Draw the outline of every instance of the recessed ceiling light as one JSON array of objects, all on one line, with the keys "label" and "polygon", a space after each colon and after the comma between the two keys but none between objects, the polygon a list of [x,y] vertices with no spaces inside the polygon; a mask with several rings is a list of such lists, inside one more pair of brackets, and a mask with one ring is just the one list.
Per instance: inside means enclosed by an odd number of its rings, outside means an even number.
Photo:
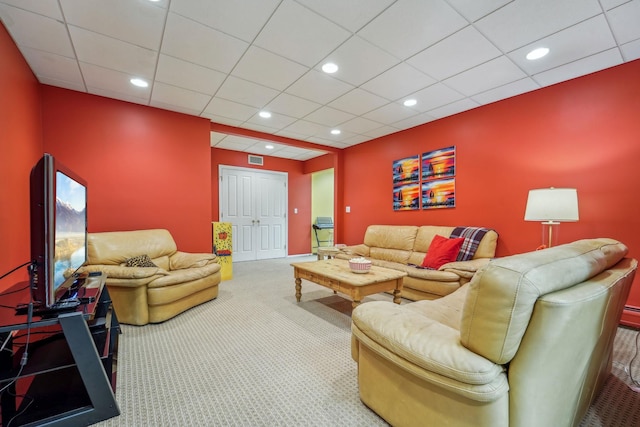
[{"label": "recessed ceiling light", "polygon": [[268,144],[270,145],[265,145],[265,148],[270,150],[275,148],[273,147],[275,146]]},{"label": "recessed ceiling light", "polygon": [[339,68],[336,64],[332,63],[326,63],[322,66],[322,70],[326,73],[331,74],[337,72],[338,68]]},{"label": "recessed ceiling light", "polygon": [[131,84],[136,85],[134,86],[145,88],[149,86],[148,82],[142,79],[138,78],[134,78],[130,79]]},{"label": "recessed ceiling light", "polygon": [[417,104],[417,100],[413,99],[407,99],[409,100],[405,100],[403,104],[404,104],[404,106],[410,107],[415,105]]},{"label": "recessed ceiling light", "polygon": [[263,118],[269,118],[271,117],[271,113],[267,111],[261,111],[260,113],[259,111],[259,116]]},{"label": "recessed ceiling light", "polygon": [[341,132],[339,129],[332,129],[330,133],[334,135],[338,135],[342,133]]},{"label": "recessed ceiling light", "polygon": [[529,60],[534,60],[539,59],[545,56],[549,53],[549,49],[545,47],[540,47],[542,48],[537,48],[529,52],[525,57]]}]

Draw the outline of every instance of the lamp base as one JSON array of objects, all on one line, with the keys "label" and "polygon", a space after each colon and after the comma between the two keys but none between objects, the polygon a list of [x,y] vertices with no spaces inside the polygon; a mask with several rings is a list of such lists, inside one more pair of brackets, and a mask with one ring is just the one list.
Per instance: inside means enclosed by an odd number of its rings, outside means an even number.
[{"label": "lamp base", "polygon": [[548,248],[555,246],[557,246],[559,234],[559,230],[560,222],[552,221],[542,222],[542,244]]}]

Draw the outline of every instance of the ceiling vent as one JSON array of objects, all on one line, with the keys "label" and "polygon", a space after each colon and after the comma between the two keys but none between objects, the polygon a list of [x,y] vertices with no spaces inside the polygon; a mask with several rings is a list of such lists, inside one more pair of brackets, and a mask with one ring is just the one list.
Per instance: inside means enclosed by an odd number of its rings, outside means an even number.
[{"label": "ceiling vent", "polygon": [[256,165],[263,166],[264,164],[264,160],[262,156],[253,155],[249,154],[248,157],[248,164],[252,165]]}]

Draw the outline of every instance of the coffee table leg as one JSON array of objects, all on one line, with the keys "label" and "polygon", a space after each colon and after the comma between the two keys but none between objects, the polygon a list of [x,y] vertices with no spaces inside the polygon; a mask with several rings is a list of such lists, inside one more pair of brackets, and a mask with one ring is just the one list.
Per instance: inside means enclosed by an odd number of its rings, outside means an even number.
[{"label": "coffee table leg", "polygon": [[352,303],[352,309],[353,309],[359,305],[360,305],[361,301],[359,300],[353,300]]},{"label": "coffee table leg", "polygon": [[394,289],[393,294],[393,302],[397,304],[400,304],[401,302],[401,290],[397,289]]},{"label": "coffee table leg", "polygon": [[295,294],[297,302],[300,302],[301,298],[301,280],[300,278],[296,278],[295,280],[295,284],[296,294]]}]

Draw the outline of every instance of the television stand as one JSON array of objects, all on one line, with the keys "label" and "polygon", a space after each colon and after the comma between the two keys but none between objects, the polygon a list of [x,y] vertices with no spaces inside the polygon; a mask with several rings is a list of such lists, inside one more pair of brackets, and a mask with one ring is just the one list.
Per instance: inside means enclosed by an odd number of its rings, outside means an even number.
[{"label": "television stand", "polygon": [[[86,426],[119,415],[119,409],[114,396],[119,325],[112,307],[108,291],[104,284],[106,277],[102,276],[94,279],[84,295],[95,298],[92,302],[77,306],[75,311],[58,313],[43,317],[35,312],[29,326],[26,315],[0,316],[0,332],[8,335],[8,345],[14,352],[0,352],[0,389],[6,387],[0,398],[2,427],[9,425],[34,426]],[[26,363],[20,371],[20,365],[25,349],[26,330],[31,327],[31,336]],[[29,398],[16,399],[16,389]]]}]

